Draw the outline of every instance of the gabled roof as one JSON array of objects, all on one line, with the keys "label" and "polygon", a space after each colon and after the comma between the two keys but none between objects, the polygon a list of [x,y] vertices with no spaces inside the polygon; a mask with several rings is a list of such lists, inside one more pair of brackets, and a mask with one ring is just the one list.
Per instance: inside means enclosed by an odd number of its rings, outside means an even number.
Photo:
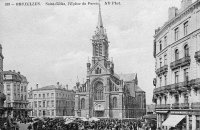
[{"label": "gabled roof", "polygon": [[138,86],[136,86],[136,90],[134,91],[141,92],[145,92]]},{"label": "gabled roof", "polygon": [[126,81],[131,81],[135,80],[135,78],[137,74],[135,73],[130,73],[128,74],[118,74],[121,80]]}]

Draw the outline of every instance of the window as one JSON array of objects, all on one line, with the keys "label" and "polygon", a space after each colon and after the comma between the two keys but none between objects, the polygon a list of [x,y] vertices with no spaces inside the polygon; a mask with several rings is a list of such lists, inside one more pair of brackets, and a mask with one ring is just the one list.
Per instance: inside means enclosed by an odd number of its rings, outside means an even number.
[{"label": "window", "polygon": [[10,94],[7,94],[7,100],[10,101]]},{"label": "window", "polygon": [[54,93],[51,93],[51,97],[54,97]]},{"label": "window", "polygon": [[101,69],[99,67],[95,70],[95,74],[101,74]]},{"label": "window", "polygon": [[7,91],[10,91],[10,84],[5,85],[7,86]]},{"label": "window", "polygon": [[179,81],[179,72],[177,72],[179,71],[175,72],[175,83],[178,83]]},{"label": "window", "polygon": [[54,110],[52,110],[52,116],[54,116]]},{"label": "window", "polygon": [[160,58],[160,67],[162,67],[162,58]]},{"label": "window", "polygon": [[167,75],[164,75],[165,85],[166,87],[167,83]]},{"label": "window", "polygon": [[165,36],[164,39],[164,44],[166,48],[167,45],[167,36]]},{"label": "window", "polygon": [[47,97],[49,97],[49,93],[47,93]]},{"label": "window", "polygon": [[175,51],[175,61],[179,59],[179,52],[177,48]]},{"label": "window", "polygon": [[39,116],[43,115],[42,114],[42,111],[40,109],[39,111]]},{"label": "window", "polygon": [[99,56],[102,56],[102,44],[99,44]]},{"label": "window", "polygon": [[45,101],[43,101],[43,107],[45,107]]},{"label": "window", "polygon": [[37,94],[34,94],[34,98],[37,98]]},{"label": "window", "polygon": [[117,108],[117,98],[115,96],[113,99],[113,108]]},{"label": "window", "polygon": [[38,104],[39,107],[41,107],[41,101],[39,101]]},{"label": "window", "polygon": [[175,41],[177,41],[179,37],[179,28],[176,28],[175,31]]},{"label": "window", "polygon": [[97,57],[99,52],[98,46],[99,45],[95,45],[95,53]]},{"label": "window", "polygon": [[23,92],[23,86],[21,86],[21,92]]},{"label": "window", "polygon": [[189,56],[189,48],[187,44],[184,46],[184,55],[185,57]]},{"label": "window", "polygon": [[81,109],[85,109],[85,99],[83,97],[81,100]]},{"label": "window", "polygon": [[26,86],[24,86],[24,92],[26,92]]},{"label": "window", "polygon": [[167,104],[167,96],[164,96],[165,104]]},{"label": "window", "polygon": [[103,83],[101,82],[97,82],[95,85],[95,95],[94,93],[95,97],[95,100],[103,100]]},{"label": "window", "polygon": [[179,103],[179,95],[175,95],[175,102],[176,104]]},{"label": "window", "polygon": [[34,107],[37,108],[37,101],[34,101]]},{"label": "window", "polygon": [[162,42],[160,40],[159,44],[160,42],[160,52],[162,49]]},{"label": "window", "polygon": [[47,101],[47,107],[49,107],[49,101]]},{"label": "window", "polygon": [[39,94],[39,99],[41,96],[41,94]]},{"label": "window", "polygon": [[188,95],[186,94],[184,94],[184,103],[188,103]]},{"label": "window", "polygon": [[160,77],[160,88],[162,85],[162,77]]},{"label": "window", "polygon": [[167,55],[164,55],[164,65],[167,65]]},{"label": "window", "polygon": [[186,69],[184,69],[184,81],[188,81],[188,77],[189,79],[188,74],[188,68]]},{"label": "window", "polygon": [[185,37],[188,33],[188,21],[184,23],[184,35]]},{"label": "window", "polygon": [[52,99],[51,104],[53,108],[54,106],[54,101]]},{"label": "window", "polygon": [[43,94],[43,98],[45,98],[45,94]]}]

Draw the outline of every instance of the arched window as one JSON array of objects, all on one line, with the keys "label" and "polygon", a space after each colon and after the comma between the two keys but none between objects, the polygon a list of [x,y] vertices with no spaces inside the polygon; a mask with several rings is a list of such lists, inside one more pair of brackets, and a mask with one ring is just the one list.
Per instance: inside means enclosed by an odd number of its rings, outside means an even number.
[{"label": "arched window", "polygon": [[83,97],[81,100],[81,109],[85,109],[85,99]]},{"label": "arched window", "polygon": [[103,100],[103,83],[101,82],[97,82],[94,87],[95,91],[94,92],[95,98],[94,96],[95,100]]},{"label": "arched window", "polygon": [[185,57],[189,56],[189,48],[187,44],[184,46],[184,55]]},{"label": "arched window", "polygon": [[113,108],[117,108],[117,98],[115,96],[113,99]]},{"label": "arched window", "polygon": [[162,49],[162,42],[160,40],[160,52]]},{"label": "arched window", "polygon": [[175,60],[178,60],[179,58],[179,52],[177,48],[175,51]]}]

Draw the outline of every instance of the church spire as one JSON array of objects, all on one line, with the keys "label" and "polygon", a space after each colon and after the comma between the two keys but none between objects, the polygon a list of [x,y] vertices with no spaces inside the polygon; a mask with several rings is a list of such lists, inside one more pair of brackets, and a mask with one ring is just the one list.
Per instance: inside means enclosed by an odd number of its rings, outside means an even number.
[{"label": "church spire", "polygon": [[101,7],[100,0],[99,1],[99,12],[98,19],[98,23],[97,27],[100,29],[101,28],[103,28],[103,23],[101,13]]}]

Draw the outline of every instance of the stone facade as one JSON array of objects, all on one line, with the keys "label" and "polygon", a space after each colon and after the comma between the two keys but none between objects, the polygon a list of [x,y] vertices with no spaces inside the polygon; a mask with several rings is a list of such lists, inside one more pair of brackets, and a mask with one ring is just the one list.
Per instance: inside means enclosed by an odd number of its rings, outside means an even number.
[{"label": "stone facade", "polygon": [[3,113],[3,108],[4,102],[6,98],[4,92],[3,94],[4,89],[3,82],[3,60],[4,58],[2,52],[2,47],[0,43],[0,117]]},{"label": "stone facade", "polygon": [[37,84],[37,88],[33,90],[32,89],[30,90],[28,100],[29,98],[29,109],[30,107],[33,111],[30,113],[30,116],[39,117],[47,117],[66,116],[74,116],[74,110],[75,102],[74,104],[75,98],[75,92],[72,90],[68,90],[68,85],[64,86],[58,84],[60,83],[57,83],[57,85],[51,85],[40,88],[39,89]]},{"label": "stone facade", "polygon": [[16,117],[17,115],[21,115],[26,116],[29,110],[28,107],[27,92],[28,86],[28,82],[25,76],[21,75],[20,72],[15,72],[15,70],[11,71],[12,70],[8,71],[4,71],[3,73],[4,93],[6,95],[6,99],[4,103],[4,108],[7,110],[5,114],[9,111],[11,112],[11,116]]},{"label": "stone facade", "polygon": [[200,1],[198,0],[193,3],[191,0],[182,0],[180,10],[175,7],[169,8],[169,20],[165,23],[163,27],[156,29],[154,37],[154,49],[155,65],[156,77],[154,80],[154,84],[156,88],[154,90],[153,100],[156,104],[157,122],[157,127],[160,127],[164,129],[169,129],[169,126],[163,126],[162,124],[169,116],[175,114],[180,115],[188,115],[180,123],[175,126],[179,129],[195,130],[200,129],[200,117],[199,113],[200,103],[200,59]]},{"label": "stone facade", "polygon": [[104,28],[101,15],[101,10],[99,6],[98,26],[97,24],[95,33],[92,37],[92,47],[93,51],[91,64],[88,60],[87,67],[87,79],[85,83],[81,84],[77,82],[75,90],[76,90],[75,103],[75,116],[88,117],[93,117],[93,116],[101,118],[101,117],[106,118],[134,118],[143,116],[145,113],[145,105],[146,101],[145,96],[145,92],[138,87],[137,74],[132,73],[132,74],[117,75],[114,71],[114,64],[112,60],[109,60],[109,44],[106,32]]}]

